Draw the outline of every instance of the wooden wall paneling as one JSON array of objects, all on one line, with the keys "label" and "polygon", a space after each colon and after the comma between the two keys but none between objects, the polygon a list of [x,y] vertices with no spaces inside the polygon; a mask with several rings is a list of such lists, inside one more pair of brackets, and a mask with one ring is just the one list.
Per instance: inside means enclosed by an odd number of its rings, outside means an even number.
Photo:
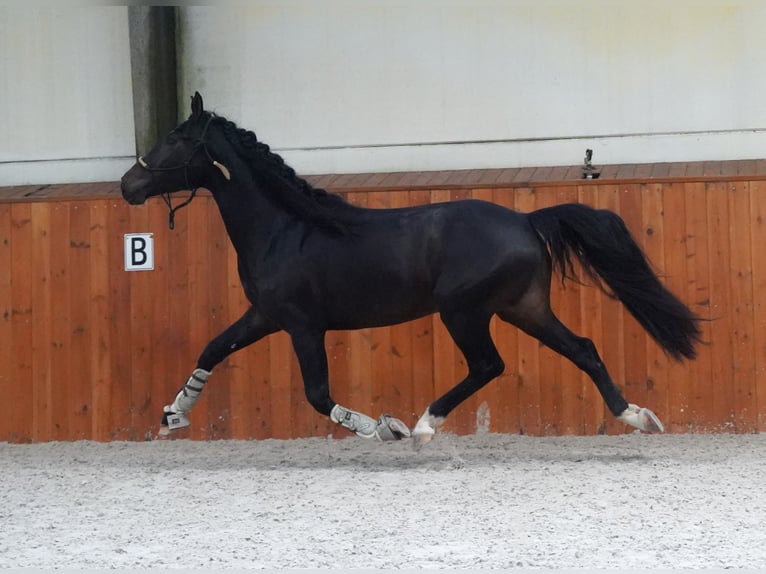
[{"label": "wooden wall paneling", "polygon": [[132,331],[131,310],[131,283],[124,269],[123,235],[137,231],[131,224],[130,214],[133,207],[120,200],[109,200],[107,229],[110,246],[109,253],[109,305],[110,309],[109,338],[111,345],[111,383],[110,440],[127,440],[133,437],[131,417],[133,376],[132,371],[132,347],[137,342]]},{"label": "wooden wall paneling", "polygon": [[735,182],[730,185],[726,194],[728,199],[730,220],[729,233],[730,250],[731,314],[733,322],[732,341],[733,378],[732,380],[734,421],[736,432],[753,432],[757,427],[755,365],[754,328],[752,246],[751,241],[750,190],[747,182]]},{"label": "wooden wall paneling", "polygon": [[[541,410],[541,384],[545,384],[541,380],[539,365],[539,357],[542,344],[537,340],[524,333],[520,332],[518,336],[518,356],[517,365],[519,376],[519,431],[523,434],[538,435],[542,433]],[[518,211],[527,213],[536,210],[536,194],[534,188],[523,187],[515,189],[515,206]]]},{"label": "wooden wall paneling", "polygon": [[[644,235],[644,246],[646,254],[655,271],[660,277],[660,281],[667,287],[667,270],[664,257],[665,249],[664,244],[666,240],[665,232],[664,201],[664,190],[662,184],[651,183],[642,186]],[[646,343],[646,367],[647,371],[645,399],[642,395],[639,405],[648,407],[654,411],[662,421],[668,421],[668,387],[673,384],[668,375],[668,357],[654,340],[648,334],[644,336]]]},{"label": "wooden wall paneling", "polygon": [[[580,278],[583,282],[579,289],[580,297],[580,311],[581,319],[579,329],[576,334],[590,339],[594,343],[603,363],[613,378],[620,375],[613,370],[616,365],[612,362],[603,334],[602,298],[600,289],[588,279],[581,274]],[[598,434],[603,431],[604,421],[606,410],[603,400],[594,383],[587,373],[580,370],[578,386],[578,399],[576,403],[581,411],[579,434]],[[604,202],[602,198],[607,195],[611,194],[612,198],[619,197],[615,188],[611,186],[581,185],[578,189],[578,202],[596,208],[601,208]],[[614,210],[619,211],[617,205]],[[617,379],[618,384],[622,381]]]},{"label": "wooden wall paneling", "polygon": [[[602,311],[605,322],[604,327],[604,335],[608,340],[609,334],[618,328],[620,318],[623,331],[623,347],[620,360],[624,363],[624,377],[621,381],[613,376],[616,383],[620,386],[627,401],[652,408],[647,402],[647,336],[644,330],[623,305],[620,313],[608,312],[606,306]],[[643,220],[643,207],[642,186],[638,184],[621,185],[620,204],[620,214],[637,243],[642,249],[646,249],[646,230]],[[629,428],[612,416],[606,418],[605,430],[609,434],[629,432]]]},{"label": "wooden wall paneling", "polygon": [[[599,302],[600,322],[595,326],[594,335],[600,335],[600,339],[596,340],[602,360],[615,384],[625,393],[627,389],[627,383],[625,356],[626,349],[625,332],[624,326],[627,320],[633,320],[629,313],[619,301],[603,293],[597,286],[593,285],[591,288],[596,292],[595,296]],[[596,202],[595,207],[602,209],[608,209],[623,216],[625,211],[621,205],[626,190],[618,185],[597,185],[596,190]],[[589,379],[592,389],[597,393],[602,405],[600,415],[594,412],[595,420],[599,421],[598,432],[603,433],[617,433],[625,432],[625,425],[616,419],[606,406],[592,381]],[[634,231],[630,223],[626,220],[629,230]]]},{"label": "wooden wall paneling", "polygon": [[70,435],[69,420],[69,409],[70,395],[74,394],[75,400],[79,398],[79,388],[69,389],[61,382],[73,380],[70,370],[70,361],[72,350],[70,346],[70,292],[73,284],[68,275],[71,270],[69,263],[69,252],[70,222],[69,218],[70,202],[56,202],[51,205],[50,232],[48,238],[50,245],[50,277],[49,284],[51,336],[50,347],[50,413],[53,436],[55,440],[64,440]]},{"label": "wooden wall paneling", "polygon": [[71,201],[69,208],[69,238],[63,238],[64,243],[68,245],[68,262],[67,279],[70,284],[69,301],[70,317],[68,324],[70,343],[69,355],[70,369],[69,385],[58,383],[66,388],[67,392],[68,433],[67,440],[82,440],[90,438],[93,414],[92,406],[93,362],[90,354],[91,342],[91,327],[95,322],[91,315],[91,282],[90,251],[91,247],[90,230],[90,208],[87,202]]},{"label": "wooden wall paneling", "polygon": [[31,261],[33,270],[32,293],[33,325],[32,350],[33,434],[34,440],[51,440],[55,436],[52,425],[53,406],[51,393],[52,377],[50,361],[52,334],[50,289],[51,277],[51,245],[50,241],[52,204],[36,203],[32,205],[33,240]]},{"label": "wooden wall paneling", "polygon": [[755,376],[755,394],[753,398],[753,404],[757,413],[756,426],[756,432],[762,432],[766,430],[766,250],[759,247],[766,244],[766,182],[760,181],[754,181],[749,183],[751,203],[750,209],[751,251],[753,276],[753,304]]},{"label": "wooden wall paneling", "polygon": [[109,326],[112,320],[110,302],[110,245],[111,231],[108,227],[109,200],[99,200],[90,203],[90,244],[88,265],[90,269],[90,312],[91,326],[90,347],[92,388],[91,395],[92,424],[90,438],[101,441],[109,440],[111,432],[112,391],[120,392],[112,376],[111,350],[113,346],[110,336],[111,330]]},{"label": "wooden wall paneling", "polygon": [[[518,328],[495,317],[491,325],[493,338],[505,365],[505,372],[491,384],[494,392],[493,402],[496,406],[491,412],[491,421],[490,428],[491,432],[518,433],[520,428],[519,411],[519,381],[518,358]],[[493,190],[491,201],[510,209],[515,209],[515,192],[509,188],[497,188]]]},{"label": "wooden wall paneling", "polygon": [[705,184],[700,182],[687,182],[683,184],[686,201],[686,254],[687,258],[686,273],[688,284],[686,291],[679,294],[694,312],[698,314],[702,320],[700,326],[704,343],[699,345],[697,358],[686,363],[687,393],[686,402],[689,406],[685,431],[704,430],[711,427],[709,418],[712,410],[712,395],[709,391],[712,378],[711,367],[711,348],[709,344],[711,340],[710,305],[710,282],[707,201],[707,192]]},{"label": "wooden wall paneling", "polygon": [[[663,185],[663,245],[664,249],[662,274],[661,278],[667,288],[691,309],[694,308],[686,296],[688,282],[687,269],[688,248],[687,244],[688,232],[686,228],[686,197],[683,183],[669,183]],[[682,431],[687,425],[689,409],[689,394],[688,361],[679,362],[666,357],[667,368],[665,372],[665,379],[659,383],[667,391],[667,414],[663,420],[667,431],[674,432]]]},{"label": "wooden wall paneling", "polygon": [[[25,393],[16,371],[16,362],[13,356],[13,330],[15,310],[12,302],[13,271],[12,244],[13,240],[12,229],[11,204],[0,204],[0,395],[11,404],[21,400]],[[14,416],[5,417],[0,415],[0,441],[6,440],[15,434],[14,428],[17,422]],[[14,409],[17,417],[20,409]]]},{"label": "wooden wall paneling", "polygon": [[[162,296],[161,289],[157,289],[155,271],[143,270],[139,271],[123,271],[126,279],[130,284],[130,305],[129,330],[131,334],[130,345],[131,378],[130,393],[130,440],[142,440],[148,430],[148,420],[152,413],[153,380],[156,374],[153,358],[162,341],[152,340],[152,298],[156,295]],[[133,206],[128,212],[130,233],[150,233],[149,218],[150,203],[139,206]]]},{"label": "wooden wall paneling", "polygon": [[707,231],[710,260],[710,284],[711,318],[714,322],[711,331],[711,343],[715,347],[712,355],[711,390],[713,398],[711,416],[712,422],[721,431],[731,432],[735,430],[734,417],[733,364],[732,366],[733,346],[731,334],[735,327],[733,323],[731,292],[731,248],[728,240],[730,225],[740,223],[730,221],[729,210],[729,202],[727,196],[728,184],[724,182],[707,183],[708,227]]},{"label": "wooden wall paneling", "polygon": [[[176,214],[174,230],[167,229],[167,210],[159,198],[151,199],[152,207],[158,214],[159,219],[153,228],[159,233],[160,228],[165,238],[162,242],[164,253],[156,253],[164,263],[168,294],[167,305],[168,321],[167,326],[169,351],[166,360],[167,376],[156,384],[157,394],[154,400],[155,409],[152,424],[159,425],[162,415],[162,409],[171,403],[196,366],[197,358],[203,349],[198,340],[192,340],[192,327],[193,319],[189,308],[193,303],[190,285],[191,262],[195,257],[188,236],[193,233],[201,233],[201,228],[194,229],[191,222],[190,212],[195,203],[204,197],[199,197],[191,204]],[[214,370],[197,405],[206,404],[210,394],[216,385],[220,375]],[[201,413],[196,405],[190,417],[193,426],[201,424]],[[175,432],[172,436],[179,438],[189,438],[191,430],[186,429]]]},{"label": "wooden wall paneling", "polygon": [[[582,430],[582,406],[580,398],[582,396],[581,371],[567,358],[557,354],[557,360],[560,366],[559,380],[554,383],[560,390],[560,419],[556,430],[557,434],[580,434]],[[560,278],[556,282],[558,286],[558,299],[556,312],[560,320],[575,334],[579,334],[583,329],[583,324],[588,322],[590,318],[581,314],[581,300],[583,287],[576,282],[568,281],[562,285]],[[556,187],[552,189],[554,204],[573,203],[577,202],[579,198],[577,185]]]},{"label": "wooden wall paneling", "polygon": [[35,396],[34,392],[35,384],[33,362],[35,321],[33,289],[33,284],[38,279],[39,270],[35,269],[34,253],[35,229],[32,220],[31,203],[13,203],[10,209],[10,237],[11,259],[10,274],[12,282],[11,305],[12,352],[13,362],[1,367],[3,371],[10,373],[10,383],[13,388],[6,397],[11,409],[2,417],[8,424],[6,433],[0,434],[0,440],[8,439],[17,442],[29,442],[36,439],[34,422]]},{"label": "wooden wall paneling", "polygon": [[[149,395],[146,407],[141,413],[142,429],[152,437],[158,432],[164,406],[172,401],[171,390],[178,390],[181,373],[172,372],[170,368],[171,358],[179,352],[170,333],[174,327],[171,321],[170,310],[170,303],[176,295],[173,291],[169,267],[169,262],[173,255],[170,250],[167,207],[158,200],[151,200],[146,204],[147,208],[146,220],[141,223],[145,226],[143,232],[152,232],[154,243],[154,270],[137,272],[146,282],[148,300],[145,304],[151,318],[149,322],[148,343],[150,353],[147,358],[150,362],[151,375],[147,388]],[[175,381],[173,387],[167,384],[171,380]]]}]

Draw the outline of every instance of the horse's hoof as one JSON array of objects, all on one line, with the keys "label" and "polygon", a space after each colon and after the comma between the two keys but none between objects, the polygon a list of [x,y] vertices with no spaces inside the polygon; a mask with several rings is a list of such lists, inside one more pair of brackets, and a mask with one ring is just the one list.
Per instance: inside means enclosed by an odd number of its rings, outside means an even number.
[{"label": "horse's hoof", "polygon": [[159,436],[167,436],[172,431],[188,427],[191,425],[190,420],[186,417],[184,413],[175,413],[171,411],[169,405],[164,408],[163,416],[160,425]]},{"label": "horse's hoof", "polygon": [[656,415],[650,409],[638,407],[636,404],[630,404],[628,407],[618,418],[624,422],[641,430],[648,433],[660,433],[664,432],[664,426]]},{"label": "horse's hoof", "polygon": [[375,432],[376,437],[382,441],[389,441],[400,440],[404,438],[409,438],[411,434],[410,430],[405,423],[398,419],[386,414],[384,414],[379,417]]},{"label": "horse's hoof", "polygon": [[416,424],[412,432],[413,442],[413,447],[418,450],[433,439],[437,428],[443,423],[444,419],[443,417],[435,417],[426,410]]}]

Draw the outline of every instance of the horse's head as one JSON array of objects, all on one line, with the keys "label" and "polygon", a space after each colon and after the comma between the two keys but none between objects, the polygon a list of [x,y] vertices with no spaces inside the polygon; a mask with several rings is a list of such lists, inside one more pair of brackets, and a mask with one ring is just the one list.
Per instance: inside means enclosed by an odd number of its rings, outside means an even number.
[{"label": "horse's head", "polygon": [[182,190],[194,190],[200,187],[209,187],[213,177],[231,178],[229,171],[224,165],[213,159],[208,148],[206,137],[214,114],[204,111],[202,97],[196,92],[191,101],[191,115],[188,119],[173,130],[145,156],[138,158],[137,163],[124,174],[121,181],[122,196],[131,204],[142,204],[147,198]]}]

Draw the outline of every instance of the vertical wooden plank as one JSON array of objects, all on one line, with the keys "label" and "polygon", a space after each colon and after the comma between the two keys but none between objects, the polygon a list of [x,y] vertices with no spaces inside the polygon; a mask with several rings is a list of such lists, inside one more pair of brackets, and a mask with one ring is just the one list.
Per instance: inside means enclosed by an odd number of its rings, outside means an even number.
[{"label": "vertical wooden plank", "polygon": [[734,375],[732,361],[734,355],[731,334],[735,327],[732,316],[730,268],[731,270],[731,245],[728,239],[730,226],[734,223],[730,219],[727,193],[728,185],[724,182],[712,182],[706,184],[707,192],[708,224],[708,244],[710,259],[710,288],[711,316],[714,322],[711,334],[711,343],[715,351],[712,355],[711,390],[713,399],[712,404],[713,410],[710,414],[711,422],[714,426],[712,430],[730,432],[734,430],[734,397],[732,383]]},{"label": "vertical wooden plank", "polygon": [[763,296],[766,292],[766,250],[758,248],[766,244],[766,181],[751,181],[749,185],[751,205],[750,214],[751,243],[752,247],[751,252],[753,276],[753,318],[754,324],[755,394],[752,403],[757,412],[756,427],[757,432],[766,432],[766,301]]},{"label": "vertical wooden plank", "polygon": [[123,201],[113,200],[109,202],[107,225],[110,248],[108,252],[110,273],[109,282],[109,298],[110,318],[108,340],[112,343],[110,348],[111,382],[111,396],[110,401],[111,411],[110,440],[127,440],[135,435],[132,430],[132,347],[136,342],[131,319],[131,283],[124,268],[123,236],[135,230],[131,227],[130,214],[133,207]]},{"label": "vertical wooden plank", "polygon": [[[624,364],[624,379],[621,385],[616,372],[612,375],[628,402],[645,406],[647,397],[647,344],[645,331],[626,309],[622,308],[622,322],[624,351],[622,355]],[[646,248],[647,231],[643,222],[643,202],[641,184],[628,184],[621,186],[620,205],[620,214],[637,243],[642,249]],[[605,431],[609,434],[632,432],[632,428],[619,421],[613,415],[606,418]],[[612,333],[614,316],[613,312],[607,313],[605,304],[603,315],[605,346],[608,346]],[[610,371],[618,371],[615,364]]]},{"label": "vertical wooden plank", "polygon": [[750,194],[747,182],[736,182],[729,185],[728,192],[729,216],[735,224],[729,226],[731,298],[731,313],[733,322],[732,343],[733,379],[732,379],[734,422],[736,432],[745,433],[754,432],[757,428],[755,366],[753,289],[753,275],[751,250],[750,207]]},{"label": "vertical wooden plank", "polygon": [[[195,257],[191,252],[189,237],[190,233],[199,233],[199,229],[190,229],[189,210],[185,209],[175,218],[175,226],[173,230],[168,229],[162,242],[164,254],[161,258],[167,271],[167,340],[157,343],[166,355],[165,360],[167,375],[160,380],[156,380],[152,390],[153,404],[151,423],[159,426],[164,406],[171,403],[196,366],[196,359],[203,349],[193,345],[191,338],[191,326],[192,320],[189,308],[193,302],[190,287],[190,260]],[[202,418],[204,413],[197,410],[199,405],[207,402],[209,390],[216,385],[220,377],[219,373],[214,370],[199,401],[189,416],[193,427],[204,424]],[[149,201],[153,229],[159,229],[160,222],[167,229],[167,210],[158,197]],[[189,438],[191,431],[187,429],[173,432],[172,438]],[[194,201],[205,200],[202,196]]]},{"label": "vertical wooden plank", "polygon": [[34,426],[35,414],[35,378],[33,352],[35,321],[33,287],[39,273],[35,266],[35,229],[32,222],[31,203],[15,203],[10,206],[11,267],[12,287],[11,300],[11,353],[13,368],[12,389],[6,399],[8,404],[14,406],[5,417],[11,429],[9,439],[15,442],[31,442],[35,436]]},{"label": "vertical wooden plank", "polygon": [[[643,200],[644,226],[645,233],[644,242],[645,251],[653,268],[660,276],[660,280],[665,283],[666,268],[664,258],[665,224],[662,184],[651,183],[643,186],[642,192]],[[669,416],[668,409],[668,357],[654,340],[650,336],[645,335],[647,350],[647,373],[646,392],[641,394],[639,405],[651,408],[662,421],[667,421]]]},{"label": "vertical wooden plank", "polygon": [[[519,429],[522,434],[535,435],[540,435],[542,430],[541,423],[541,380],[539,366],[539,357],[541,344],[535,339],[520,332],[518,339],[519,407]],[[515,196],[515,204],[517,209],[522,212],[527,213],[535,210],[535,190],[531,188],[517,188]]]},{"label": "vertical wooden plank", "polygon": [[[14,405],[21,402],[25,390],[18,377],[16,362],[13,356],[13,321],[15,312],[12,300],[12,287],[13,261],[11,247],[13,239],[12,232],[11,204],[0,204],[0,394],[8,404]],[[13,441],[16,437],[15,424],[22,415],[21,410],[14,408],[7,414],[0,415],[0,441]]]},{"label": "vertical wooden plank", "polygon": [[[148,429],[148,420],[151,414],[153,378],[156,371],[153,369],[155,351],[155,347],[159,342],[152,340],[152,301],[155,295],[161,295],[161,291],[154,284],[155,271],[143,270],[141,271],[125,271],[126,278],[130,283],[130,330],[132,335],[131,354],[131,388],[130,409],[131,419],[129,436],[131,440],[143,440]],[[152,231],[149,222],[150,203],[139,206],[132,206],[128,214],[130,218],[130,233],[147,233]]]},{"label": "vertical wooden plank", "polygon": [[[663,208],[665,224],[663,228],[664,262],[662,270],[665,286],[682,301],[687,304],[686,292],[688,283],[687,272],[688,247],[687,243],[688,233],[686,226],[686,195],[683,183],[667,183],[662,185],[663,191]],[[658,383],[667,391],[667,416],[664,421],[667,432],[683,432],[686,428],[686,422],[689,410],[689,384],[688,371],[684,363],[672,360],[666,357],[667,366],[664,379]]]},{"label": "vertical wooden plank", "polygon": [[[617,386],[626,391],[626,370],[627,366],[624,358],[627,352],[624,326],[627,321],[634,321],[629,313],[619,301],[599,292],[599,297],[601,304],[601,352],[602,359],[611,377]],[[607,191],[599,188],[598,207],[604,209],[609,209],[619,214],[623,214],[622,201],[624,197],[621,186],[615,186]],[[625,432],[625,425],[614,417],[601,399],[603,406],[603,412],[601,432]],[[636,234],[640,229],[640,225],[633,228],[626,222],[632,235],[636,239]],[[640,223],[640,210],[635,215]],[[644,359],[644,355],[639,356]]]},{"label": "vertical wooden plank", "polygon": [[[152,232],[154,241],[154,270],[142,273],[150,285],[151,291],[146,309],[151,313],[148,326],[149,347],[151,351],[151,376],[146,382],[146,403],[140,415],[141,427],[137,432],[138,436],[144,435],[155,436],[159,428],[164,405],[169,403],[172,399],[166,391],[167,381],[179,375],[169,371],[169,363],[178,352],[172,345],[171,329],[169,307],[170,301],[178,295],[172,288],[172,280],[170,276],[169,261],[173,256],[169,249],[169,241],[168,216],[166,206],[155,198],[146,203],[146,232]],[[177,380],[174,391],[179,387]]]},{"label": "vertical wooden plank", "polygon": [[67,282],[70,286],[69,295],[70,316],[68,324],[70,342],[68,356],[70,363],[70,374],[66,388],[68,427],[67,440],[80,440],[91,439],[92,417],[92,383],[91,326],[93,322],[90,311],[90,287],[91,283],[90,250],[90,208],[86,201],[72,201],[69,210],[69,229]]},{"label": "vertical wooden plank", "polygon": [[[686,182],[684,186],[686,201],[686,224],[687,232],[686,245],[688,286],[686,292],[686,299],[691,309],[704,319],[700,325],[703,332],[703,341],[711,342],[710,287],[710,271],[708,238],[707,193],[705,184],[701,182]],[[712,401],[712,390],[711,355],[714,351],[709,345],[703,344],[698,349],[698,359],[688,362],[686,373],[689,411],[686,420],[686,431],[699,432],[710,430],[710,415],[713,410]]]},{"label": "vertical wooden plank", "polygon": [[[492,325],[494,329],[493,336],[499,352],[505,364],[505,371],[494,384],[494,401],[498,407],[493,411],[490,428],[491,432],[506,433],[518,433],[520,428],[519,403],[519,393],[520,383],[518,363],[518,328],[495,317]],[[509,209],[515,209],[515,194],[512,189],[505,188],[493,190],[492,201]]]},{"label": "vertical wooden plank", "polygon": [[70,203],[66,202],[50,202],[51,214],[49,239],[50,245],[50,270],[49,291],[51,315],[50,363],[51,431],[53,440],[67,440],[69,436],[69,396],[72,390],[67,388],[67,382],[71,379],[70,366],[70,294],[71,282],[68,276],[69,269]]},{"label": "vertical wooden plank", "polygon": [[33,324],[32,331],[32,377],[33,409],[33,440],[49,440],[53,436],[53,408],[51,392],[52,378],[50,359],[50,345],[52,332],[50,291],[51,275],[51,204],[35,203],[31,207],[32,231],[33,239],[31,257],[33,270],[32,293]]},{"label": "vertical wooden plank", "polygon": [[110,350],[112,346],[109,324],[111,320],[110,311],[110,275],[118,273],[118,269],[110,268],[110,249],[112,236],[108,227],[109,200],[91,201],[90,209],[89,258],[88,264],[90,268],[90,312],[91,328],[90,347],[92,388],[91,395],[92,412],[91,423],[91,435],[94,440],[103,441],[109,440],[111,432],[112,392],[111,359]]}]

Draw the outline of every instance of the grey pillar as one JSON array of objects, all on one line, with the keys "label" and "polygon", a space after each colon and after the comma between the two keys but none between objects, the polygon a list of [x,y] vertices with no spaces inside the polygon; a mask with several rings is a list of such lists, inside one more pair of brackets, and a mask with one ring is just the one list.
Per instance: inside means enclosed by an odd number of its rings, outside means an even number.
[{"label": "grey pillar", "polygon": [[133,100],[137,156],[145,154],[178,123],[177,94],[176,27],[176,8],[172,6],[137,6],[133,5],[128,8]]}]

